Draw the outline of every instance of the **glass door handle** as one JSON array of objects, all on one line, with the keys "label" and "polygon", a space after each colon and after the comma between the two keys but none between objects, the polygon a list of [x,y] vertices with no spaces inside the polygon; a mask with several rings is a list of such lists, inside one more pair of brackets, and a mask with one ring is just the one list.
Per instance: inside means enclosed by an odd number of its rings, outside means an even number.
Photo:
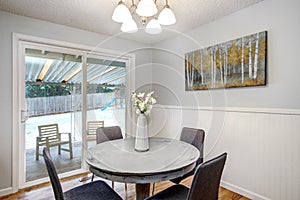
[{"label": "glass door handle", "polygon": [[21,110],[21,122],[24,123],[29,119],[29,117],[28,110]]}]

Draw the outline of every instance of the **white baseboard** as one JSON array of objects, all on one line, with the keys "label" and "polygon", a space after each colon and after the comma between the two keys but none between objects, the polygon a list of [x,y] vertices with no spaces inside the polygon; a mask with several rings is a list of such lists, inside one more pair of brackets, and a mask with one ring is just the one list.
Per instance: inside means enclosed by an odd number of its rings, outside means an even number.
[{"label": "white baseboard", "polygon": [[220,185],[225,188],[229,190],[244,196],[251,199],[256,200],[272,200],[268,198],[260,195],[256,193],[250,191],[235,185],[229,183],[225,181],[221,181]]},{"label": "white baseboard", "polygon": [[11,187],[3,189],[0,190],[0,197],[10,194],[14,193],[13,192],[13,188]]}]

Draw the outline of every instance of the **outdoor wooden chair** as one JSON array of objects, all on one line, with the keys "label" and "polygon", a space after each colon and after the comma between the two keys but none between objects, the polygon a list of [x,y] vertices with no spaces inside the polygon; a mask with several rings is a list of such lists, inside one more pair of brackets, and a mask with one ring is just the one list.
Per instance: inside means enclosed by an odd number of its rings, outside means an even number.
[{"label": "outdoor wooden chair", "polygon": [[102,127],[104,127],[104,121],[88,121],[87,128],[87,135],[86,139],[87,141],[92,140],[96,140],[96,132],[97,128]]},{"label": "outdoor wooden chair", "polygon": [[[43,146],[50,150],[50,147],[57,146],[58,146],[58,152],[59,156],[61,154],[61,150],[68,151],[70,154],[70,159],[74,158],[73,157],[72,145],[71,134],[72,133],[60,133],[58,128],[58,124],[47,124],[49,125],[44,125],[38,126],[39,134],[39,135],[36,139],[36,160],[39,160],[39,155],[43,156],[43,155],[39,153],[39,147]],[[61,135],[63,134],[67,134],[68,136],[68,140],[64,141],[61,139]],[[63,148],[60,146],[67,144],[69,145],[69,149]]]}]

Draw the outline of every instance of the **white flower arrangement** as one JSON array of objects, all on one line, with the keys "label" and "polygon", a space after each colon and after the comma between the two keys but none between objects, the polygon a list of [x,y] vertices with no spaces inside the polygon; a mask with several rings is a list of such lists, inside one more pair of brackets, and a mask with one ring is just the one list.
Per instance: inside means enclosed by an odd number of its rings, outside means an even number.
[{"label": "white flower arrangement", "polygon": [[152,108],[152,104],[153,106],[156,102],[156,100],[154,96],[154,91],[152,91],[145,95],[145,93],[140,93],[136,94],[136,92],[133,92],[131,98],[132,96],[132,101],[134,102],[134,106],[136,109],[136,113],[138,114],[142,114],[149,115]]}]

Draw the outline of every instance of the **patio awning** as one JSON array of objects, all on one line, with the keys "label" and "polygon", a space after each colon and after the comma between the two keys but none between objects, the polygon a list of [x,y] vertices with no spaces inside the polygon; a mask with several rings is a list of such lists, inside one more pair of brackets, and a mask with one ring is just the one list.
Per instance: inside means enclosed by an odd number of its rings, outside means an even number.
[{"label": "patio awning", "polygon": [[[47,52],[46,53],[39,50],[30,49],[26,49],[26,58],[25,56],[26,70],[25,81],[28,83],[34,83],[38,82],[49,83],[71,83],[78,84],[82,82],[82,67],[81,56],[71,55],[59,53]],[[87,61],[87,82],[90,84],[119,85],[125,85],[126,65],[124,62],[100,59],[88,58]]]}]

